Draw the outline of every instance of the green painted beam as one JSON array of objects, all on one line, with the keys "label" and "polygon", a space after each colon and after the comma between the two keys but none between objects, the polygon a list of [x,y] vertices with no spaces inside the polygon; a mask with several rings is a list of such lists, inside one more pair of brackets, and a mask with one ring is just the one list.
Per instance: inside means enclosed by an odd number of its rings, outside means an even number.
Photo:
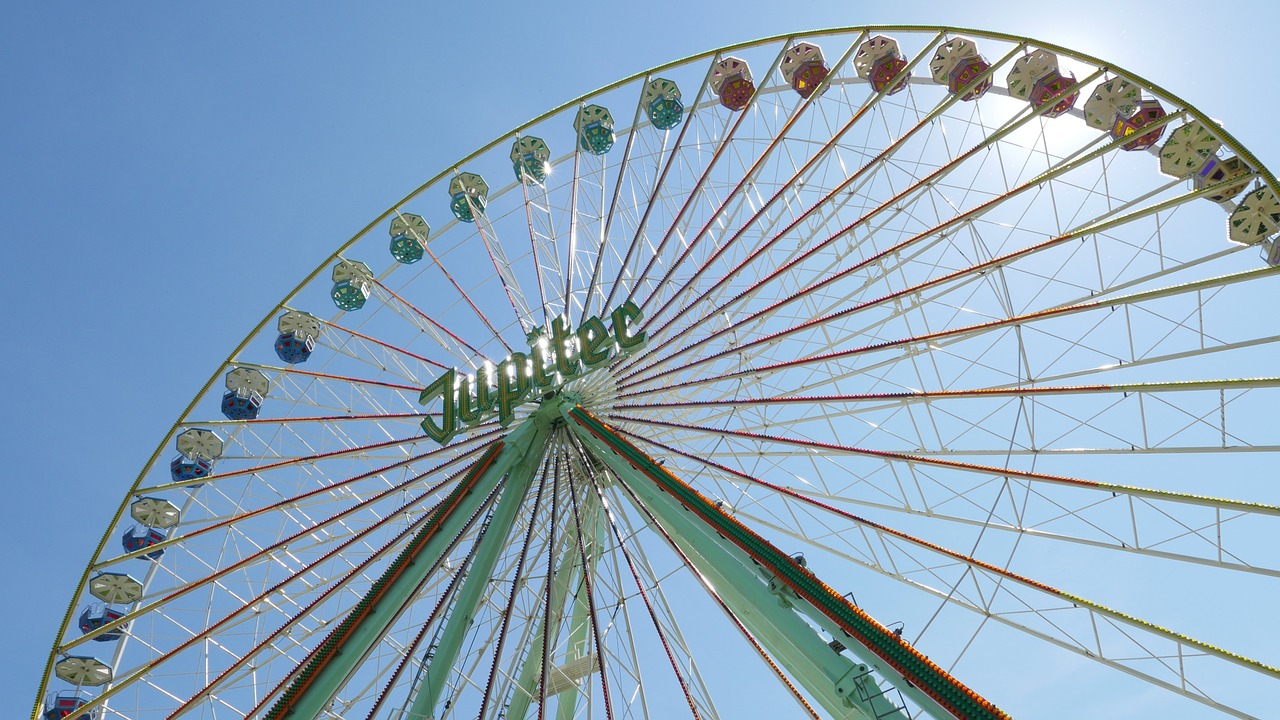
[{"label": "green painted beam", "polygon": [[[590,650],[590,640],[589,635],[591,619],[586,587],[585,583],[579,583],[573,601],[568,640],[564,660],[565,664],[586,656]],[[585,572],[594,573],[598,564],[600,539],[604,531],[599,522],[599,513],[591,511],[599,505],[588,501],[585,508],[580,507],[581,514],[591,516],[586,522],[592,522],[595,532],[583,539],[583,548],[587,556]],[[580,692],[576,685],[557,695],[557,720],[573,720]]]},{"label": "green painted beam", "polygon": [[[564,660],[566,663],[583,657],[589,645],[589,608],[585,595],[585,584],[579,584],[573,599],[570,627]],[[578,690],[576,686],[560,693],[557,697],[557,720],[572,720],[577,703]]]},{"label": "green painted beam", "polygon": [[504,440],[496,441],[458,484],[373,585],[365,596],[312,653],[291,677],[288,686],[264,716],[265,720],[279,720],[289,715],[302,718],[317,718],[381,639],[387,630],[410,602],[422,582],[443,557],[454,539],[463,529],[506,475],[523,461],[528,448],[534,447],[533,438],[545,439],[550,424],[542,419],[538,422],[526,422]]},{"label": "green painted beam", "polygon": [[545,623],[545,618],[539,620],[539,627],[535,630],[533,643],[519,674],[515,691],[506,712],[508,718],[525,718],[532,703],[540,698],[540,692],[543,648],[545,642],[554,648],[558,641],[558,635],[564,615],[564,608],[572,588],[581,583],[575,532],[571,529],[561,534],[558,552],[559,559],[550,589],[551,622],[549,628]]},{"label": "green painted beam", "polygon": [[[834,651],[823,638],[795,611],[784,607],[750,560],[717,535],[713,529],[690,514],[669,494],[663,491],[646,476],[612,450],[604,441],[576,426],[575,431],[657,520],[739,620],[833,717],[867,720],[882,718],[907,719],[880,696],[879,688],[869,688],[869,669]],[[862,702],[858,689],[865,695],[877,696],[874,702]]]},{"label": "green painted beam", "polygon": [[[848,649],[933,717],[981,720],[1005,720],[1009,716],[955,679],[821,581],[799,563],[724,512],[582,408],[563,408],[571,430],[581,437],[663,523],[677,529],[689,548],[707,567],[698,570],[723,576],[716,591],[740,597],[724,598],[758,638],[801,683],[831,711],[830,668],[824,665],[815,673],[814,663],[822,661],[822,652],[812,641],[784,633],[780,637],[777,629],[800,623],[809,636],[821,639],[797,613],[801,613],[836,638],[846,637]],[[777,596],[766,589],[767,599],[758,590],[769,582],[786,590],[786,598],[795,610],[780,609]],[[750,578],[750,586],[725,583],[740,567]],[[822,641],[826,654],[834,654]]]},{"label": "green painted beam", "polygon": [[[548,424],[531,418],[513,434],[508,446],[515,460],[509,471],[503,492],[469,568],[467,576],[452,601],[450,613],[438,643],[418,686],[413,692],[413,701],[405,720],[424,720],[434,717],[435,708],[451,675],[467,634],[490,588],[493,572],[504,551],[509,545],[513,527],[540,466],[547,435]],[[535,425],[541,428],[539,432],[523,433],[519,431]]]}]

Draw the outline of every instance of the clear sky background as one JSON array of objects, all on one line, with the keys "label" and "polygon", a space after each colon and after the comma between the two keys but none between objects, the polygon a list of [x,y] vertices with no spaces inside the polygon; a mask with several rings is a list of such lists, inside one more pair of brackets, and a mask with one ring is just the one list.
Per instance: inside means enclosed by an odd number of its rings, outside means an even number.
[{"label": "clear sky background", "polygon": [[787,31],[876,23],[945,24],[1028,35],[1092,54],[1142,75],[1217,118],[1265,163],[1280,171],[1275,39],[1280,14],[1271,2],[963,2],[782,0],[510,3],[506,2],[6,3],[0,14],[0,240],[3,244],[0,423],[8,456],[0,473],[6,498],[0,511],[7,540],[4,646],[0,659],[0,712],[15,717],[29,711],[46,656],[76,582],[119,501],[174,419],[234,346],[307,272],[381,211],[452,162],[532,116],[628,74],[705,49]]}]

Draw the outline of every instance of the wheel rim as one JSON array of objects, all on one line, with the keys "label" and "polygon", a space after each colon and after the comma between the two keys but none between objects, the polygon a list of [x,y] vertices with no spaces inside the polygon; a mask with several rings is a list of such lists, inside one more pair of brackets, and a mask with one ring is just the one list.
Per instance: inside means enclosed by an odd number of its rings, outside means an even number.
[{"label": "wheel rim", "polygon": [[[629,78],[520,127],[416,190],[337,251],[253,331],[188,408],[128,494],[73,602],[40,691],[67,689],[56,664],[103,646],[112,680],[85,692],[80,713],[142,718],[221,705],[237,712],[268,711],[312,648],[360,601],[394,555],[501,429],[481,422],[443,449],[421,435],[418,393],[448,369],[528,349],[526,334],[565,310],[574,327],[633,299],[649,345],[570,385],[601,420],[773,542],[804,553],[820,577],[876,587],[851,593],[884,622],[901,614],[923,650],[979,677],[1008,636],[1084,654],[1105,671],[1166,687],[1231,715],[1258,714],[1248,691],[1278,677],[1274,669],[1139,621],[1143,603],[1117,611],[1056,556],[1199,579],[1202,566],[1261,584],[1278,573],[1261,540],[1276,509],[1249,469],[1276,445],[1262,420],[1275,385],[1265,315],[1239,313],[1275,285],[1256,248],[1271,250],[1274,178],[1224,131],[1204,139],[1205,116],[1137,77],[1057,47],[986,33],[936,28],[855,28],[726,48]],[[588,691],[555,694],[548,711],[575,696],[590,711],[664,707],[657,697],[675,693],[706,715],[726,708],[689,624],[714,616],[728,633],[738,628],[696,584],[660,532],[623,544],[650,519],[574,439],[556,436],[495,560],[498,576],[530,583],[513,597],[491,588],[468,647],[439,701],[458,714],[497,713],[518,694],[488,663],[503,636],[498,668],[518,678],[552,567],[590,564],[583,522],[596,523],[602,566],[587,615],[613,603],[626,620],[574,626],[566,608],[562,639],[588,633],[598,659],[551,653],[546,665],[583,671]],[[437,573],[338,698],[337,715],[404,708],[421,658],[451,616],[437,594],[463,592],[462,573]],[[1115,142],[1076,114],[1039,118],[1005,78],[1033,49],[1053,51],[1080,85],[1079,109],[1103,83],[1122,76],[1166,111]],[[977,41],[995,85],[975,103],[929,81],[935,53],[959,35]],[[748,61],[756,91],[743,112],[712,92],[716,64],[732,56]],[[786,702],[822,707],[788,666],[755,665]],[[1216,184],[1163,175],[1151,154],[1185,171],[1210,154],[1228,178]],[[475,561],[477,536],[494,500],[449,553],[449,568]],[[1233,493],[1203,489],[1184,468],[1231,477]],[[1167,122],[1150,154],[1120,147]],[[898,65],[872,57],[891,34],[903,51]],[[1207,199],[1241,183],[1229,214]],[[108,584],[115,602],[76,621]],[[325,314],[329,301],[350,311],[272,322],[292,310]],[[1039,76],[1025,94],[1064,90]],[[600,495],[617,514],[611,524],[598,515]],[[1002,706],[1008,694],[973,682]],[[142,596],[128,601],[131,572]],[[822,48],[821,68],[804,45]]]}]

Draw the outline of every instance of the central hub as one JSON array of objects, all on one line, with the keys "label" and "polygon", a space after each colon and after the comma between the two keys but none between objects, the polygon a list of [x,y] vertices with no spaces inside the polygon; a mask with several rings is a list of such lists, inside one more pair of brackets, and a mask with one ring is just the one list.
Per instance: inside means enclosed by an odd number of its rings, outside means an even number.
[{"label": "central hub", "polygon": [[[584,377],[605,366],[616,357],[634,352],[643,346],[647,338],[644,331],[633,332],[632,325],[642,318],[641,310],[630,300],[611,312],[612,327],[608,328],[599,316],[586,317],[577,328],[571,328],[564,316],[554,318],[549,327],[538,327],[528,334],[529,352],[514,352],[495,365],[486,360],[481,361],[474,376],[453,368],[445,372],[420,393],[419,404],[437,407],[438,422],[429,414],[420,424],[427,435],[442,445],[450,442],[461,426],[471,427],[496,415],[500,425],[506,427],[513,421],[516,409],[532,398],[552,399],[571,381]],[[565,401],[557,400],[557,407]]]}]

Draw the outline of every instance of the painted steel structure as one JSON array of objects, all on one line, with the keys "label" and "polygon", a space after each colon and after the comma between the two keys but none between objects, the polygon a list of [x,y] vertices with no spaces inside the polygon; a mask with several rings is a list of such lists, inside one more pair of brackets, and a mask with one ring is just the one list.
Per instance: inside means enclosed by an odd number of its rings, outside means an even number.
[{"label": "painted steel structure", "polygon": [[[255,327],[187,407],[128,491],[83,574],[49,657],[32,718],[325,717],[714,717],[752,712],[843,718],[1001,718],[1029,707],[1021,684],[1053,685],[1061,667],[1083,714],[1140,689],[1161,688],[1173,709],[1255,718],[1268,710],[1280,676],[1255,595],[1274,590],[1279,501],[1264,475],[1280,448],[1271,412],[1280,394],[1274,366],[1280,205],[1275,177],[1225,130],[1178,97],[1104,61],[1030,39],[944,27],[857,27],[769,38],[705,53],[631,76],[528,121],[429,180],[339,247]],[[1187,595],[1181,618],[1221,644],[1143,619],[1143,592],[1166,597],[1166,581]],[[500,423],[477,406],[507,390]],[[612,309],[618,350],[599,352]],[[1192,599],[1221,585],[1209,612]]]}]

